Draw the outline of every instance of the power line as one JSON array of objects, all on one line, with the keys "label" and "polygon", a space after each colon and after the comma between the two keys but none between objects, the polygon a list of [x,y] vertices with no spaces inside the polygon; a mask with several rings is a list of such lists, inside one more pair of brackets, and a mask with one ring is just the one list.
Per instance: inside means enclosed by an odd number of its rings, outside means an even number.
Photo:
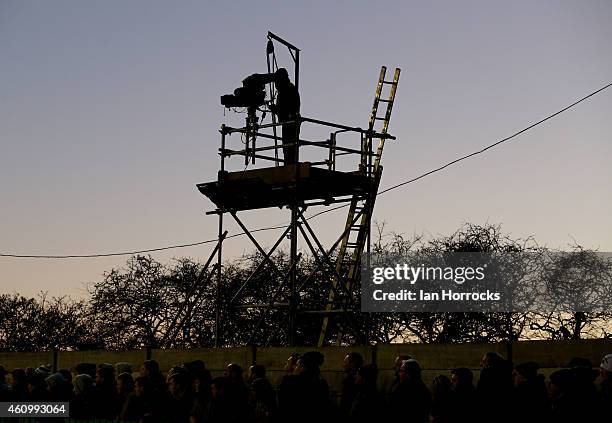
[{"label": "power line", "polygon": [[[404,181],[378,192],[377,195],[382,195],[388,192],[417,181],[430,175],[441,171],[457,163],[482,153],[512,139],[525,132],[549,120],[574,107],[580,103],[612,86],[612,82],[587,95],[556,112],[532,124],[509,136],[487,146],[479,150],[453,160],[437,168],[431,170],[411,179]],[[136,251],[126,252],[96,254],[66,255],[30,255],[8,254],[0,253],[0,257],[19,258],[54,259],[89,258],[94,258],[118,256],[133,255],[182,248],[191,247],[210,243],[217,242],[217,238],[193,243],[175,245]],[[321,215],[347,207],[349,205],[345,204],[318,212],[307,218],[308,221]],[[272,230],[285,228],[287,224],[256,229],[250,232],[262,232]],[[227,239],[244,236],[245,232],[241,232],[225,237]]]},{"label": "power line", "polygon": [[558,111],[550,115],[507,137],[487,146],[484,148],[456,159],[437,168],[429,171],[409,180],[400,183],[392,186],[382,191],[378,192],[379,195],[416,181],[434,173],[438,172],[459,162],[469,158],[483,153],[488,150],[514,138],[519,135],[545,122],[562,113],[604,90],[612,86],[612,83],[611,83],[591,93]]},{"label": "power line", "polygon": [[[190,247],[212,243],[219,240],[216,238],[193,243],[175,245],[136,251],[126,252],[107,253],[95,254],[56,255],[29,255],[7,254],[0,253],[0,257],[25,258],[56,259],[87,258],[97,258],[117,256],[133,255],[181,248]],[[286,226],[276,226],[256,229],[250,232],[260,232],[283,228]],[[245,235],[243,232],[227,236],[225,239],[233,238]]]}]

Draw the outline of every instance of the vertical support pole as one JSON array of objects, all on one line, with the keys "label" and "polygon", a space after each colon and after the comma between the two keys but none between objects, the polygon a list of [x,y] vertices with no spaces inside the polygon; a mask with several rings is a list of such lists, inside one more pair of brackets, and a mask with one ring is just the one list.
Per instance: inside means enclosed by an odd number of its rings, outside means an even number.
[{"label": "vertical support pole", "polygon": [[[215,330],[214,345],[216,348],[220,347],[222,343],[220,337],[221,332],[220,329],[221,288],[222,268],[222,244],[224,239],[223,226],[223,210],[220,210],[218,217],[218,240],[217,263],[216,297],[215,312]],[[220,167],[221,167],[219,183],[224,183],[221,179],[223,177],[225,156],[226,134],[225,126],[224,123],[221,127],[221,132],[222,136],[221,141],[221,162]]]},{"label": "vertical support pole", "polygon": [[59,360],[58,354],[58,350],[57,348],[53,348],[52,353],[52,369],[54,373],[57,372],[58,368],[58,358]]},{"label": "vertical support pole", "polygon": [[299,64],[300,50],[296,49],[295,49],[296,54],[295,55],[295,86],[299,91]]},{"label": "vertical support pole", "polygon": [[296,345],[295,333],[297,309],[297,294],[296,290],[297,284],[297,265],[296,261],[298,258],[297,250],[298,244],[297,240],[298,232],[298,210],[297,201],[292,205],[291,212],[291,228],[290,261],[292,266],[290,272],[290,294],[288,340],[289,346],[292,346]]},{"label": "vertical support pole", "polygon": [[298,260],[298,220],[299,216],[298,211],[298,187],[300,175],[299,152],[299,146],[295,146],[295,152],[296,160],[294,164],[295,168],[295,182],[293,203],[291,207],[290,256],[290,262],[291,266],[290,273],[290,286],[289,315],[288,342],[289,346],[294,346],[296,343],[295,335],[297,311],[297,265],[296,260]]},{"label": "vertical support pole", "polygon": [[[366,173],[368,180],[372,182],[369,187],[368,191],[367,210],[367,216],[366,263],[366,270],[369,271],[371,263],[370,261],[371,249],[371,225],[374,202],[377,192],[376,192],[378,185],[374,181],[375,176],[373,170],[372,156],[373,148],[373,138],[369,138],[369,142],[366,141],[367,149],[366,153],[367,155],[366,167],[367,169]],[[371,314],[367,312],[364,316],[366,321],[364,327],[364,335],[363,337],[364,345],[369,345],[369,331]],[[361,266],[362,276],[363,274],[363,269]],[[365,282],[360,278],[362,284]],[[363,290],[363,285],[359,288]]]}]

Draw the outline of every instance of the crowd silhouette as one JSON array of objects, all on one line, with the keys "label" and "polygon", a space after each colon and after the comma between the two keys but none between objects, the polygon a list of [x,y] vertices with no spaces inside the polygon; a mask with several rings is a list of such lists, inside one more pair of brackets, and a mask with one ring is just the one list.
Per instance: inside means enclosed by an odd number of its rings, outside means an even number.
[{"label": "crowd silhouette", "polygon": [[265,366],[254,364],[246,371],[237,363],[228,363],[223,376],[213,377],[203,361],[197,360],[173,367],[164,375],[157,361],[146,360],[140,369],[133,369],[130,363],[103,364],[82,363],[70,370],[60,370],[54,373],[46,366],[8,371],[0,364],[0,402],[70,402],[70,419],[88,421],[92,420],[144,422],[226,422],[230,423],[321,422],[331,421],[344,423],[385,421],[419,423],[476,422],[612,422],[612,354],[606,355],[595,369],[589,360],[574,357],[567,367],[553,372],[546,380],[535,362],[529,362],[513,365],[496,353],[488,353],[483,356],[477,382],[471,369],[460,368],[435,376],[429,385],[422,379],[422,369],[417,359],[409,356],[398,356],[393,364],[395,378],[388,390],[379,389],[377,365],[365,363],[360,353],[350,352],[344,359],[344,376],[339,395],[332,395],[320,369],[325,357],[319,352],[313,351],[302,354],[291,354],[285,366],[285,374],[276,386],[268,379]]}]

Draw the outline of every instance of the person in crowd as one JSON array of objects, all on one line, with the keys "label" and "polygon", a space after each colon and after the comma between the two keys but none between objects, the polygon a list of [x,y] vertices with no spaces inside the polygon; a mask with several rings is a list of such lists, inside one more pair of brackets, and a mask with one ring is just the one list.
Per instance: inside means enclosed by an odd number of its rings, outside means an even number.
[{"label": "person in crowd", "polygon": [[7,381],[6,377],[9,373],[2,364],[0,366],[0,402],[5,402],[10,400],[11,394],[11,387]]},{"label": "person in crowd", "polygon": [[262,378],[265,379],[266,377],[266,370],[265,366],[256,364],[250,366],[248,370],[247,384],[250,385],[254,380]]},{"label": "person in crowd", "polygon": [[355,382],[356,392],[348,414],[348,421],[352,423],[370,423],[378,420],[385,421],[386,417],[386,406],[384,396],[378,391],[376,383],[377,383],[378,370],[375,364],[366,364],[357,369],[355,377]]},{"label": "person in crowd", "polygon": [[145,377],[149,379],[150,383],[150,388],[154,391],[161,393],[165,392],[166,388],[166,382],[164,377],[162,373],[158,362],[154,360],[147,360],[143,363],[140,375]]},{"label": "person in crowd", "polygon": [[452,414],[452,405],[453,401],[452,394],[452,386],[451,381],[446,375],[439,375],[434,378],[432,385],[432,406],[431,411],[432,423],[447,423],[453,421]]},{"label": "person in crowd", "polygon": [[159,417],[158,409],[161,407],[160,400],[155,394],[155,390],[151,381],[147,376],[141,376],[134,379],[134,388],[133,392],[129,394],[119,414],[119,420],[124,421],[139,421],[142,419],[147,419],[154,420],[154,418]]},{"label": "person in crowd", "polygon": [[192,415],[190,422],[221,423],[239,423],[251,421],[253,417],[246,405],[242,400],[242,398],[236,397],[236,392],[234,388],[235,381],[231,380],[228,376],[221,376],[213,379],[211,383],[211,402],[209,407],[203,411],[202,415],[198,416]]},{"label": "person in crowd", "polygon": [[97,368],[95,383],[95,416],[101,419],[113,419],[119,414],[120,400],[117,393],[115,376],[114,375],[114,366],[102,364]]},{"label": "person in crowd", "polygon": [[73,378],[73,397],[70,403],[70,417],[77,420],[87,420],[94,417],[95,395],[94,379],[88,374],[79,374]]},{"label": "person in crowd", "polygon": [[210,397],[210,386],[212,379],[210,371],[206,367],[205,362],[201,360],[196,360],[184,363],[183,366],[191,374],[193,382],[193,389],[194,393],[198,393],[206,397]]},{"label": "person in crowd", "polygon": [[413,423],[428,423],[432,400],[430,392],[421,377],[421,365],[414,359],[404,360],[400,369],[399,378],[399,383],[396,388],[391,394],[390,398],[389,411],[391,414],[391,420]]},{"label": "person in crowd", "polygon": [[117,410],[118,414],[120,414],[128,400],[129,395],[134,391],[134,379],[130,373],[125,372],[118,375],[116,381],[116,386],[118,398],[118,406]]},{"label": "person in crowd", "polygon": [[206,410],[210,407],[211,399],[211,385],[212,379],[210,371],[206,367],[205,362],[201,360],[195,360],[193,361],[184,363],[183,366],[188,371],[191,376],[192,382],[192,390],[194,398],[194,403],[191,412],[190,419],[197,421],[201,421],[202,420]]},{"label": "person in crowd", "polygon": [[179,423],[184,423],[188,422],[191,414],[194,402],[194,397],[192,391],[192,384],[190,376],[187,370],[173,372],[168,380],[168,388],[169,398],[168,405],[165,411],[168,421],[173,421]]},{"label": "person in crowd", "polygon": [[28,400],[28,389],[27,376],[25,370],[21,368],[15,368],[11,373],[11,392],[10,401],[16,402],[20,402]]},{"label": "person in crowd", "polygon": [[226,366],[224,374],[230,381],[230,385],[229,389],[231,390],[230,396],[238,401],[242,404],[246,404],[248,400],[249,396],[249,389],[245,382],[243,377],[244,371],[240,365],[236,363],[231,363]]},{"label": "person in crowd", "polygon": [[395,357],[393,368],[394,372],[394,379],[391,385],[389,392],[393,392],[399,384],[400,380],[400,370],[403,363],[405,361],[413,358],[412,356],[408,355],[401,355],[401,354]]},{"label": "person in crowd", "polygon": [[331,411],[331,405],[329,399],[329,388],[327,383],[321,375],[320,368],[324,361],[324,357],[320,352],[311,351],[304,354],[299,358],[293,375],[286,377],[279,388],[279,405],[281,417],[281,421],[310,422],[322,420],[329,418]]},{"label": "person in crowd", "polygon": [[254,423],[271,423],[276,415],[276,403],[275,394],[271,384],[265,377],[262,377],[253,379],[250,385],[250,406],[253,411]]},{"label": "person in crowd", "polygon": [[451,404],[452,416],[451,421],[458,422],[472,422],[476,421],[477,398],[476,389],[473,380],[473,372],[469,369],[464,367],[456,368],[451,371]]},{"label": "person in crowd", "polygon": [[548,397],[544,377],[538,374],[539,365],[534,362],[525,362],[514,367],[513,374],[513,387],[511,412],[513,416],[513,421],[522,421],[526,422],[531,421],[538,422],[545,421],[548,417]]},{"label": "person in crowd", "polygon": [[340,409],[343,415],[347,416],[349,415],[358,390],[355,380],[358,369],[363,366],[363,359],[362,355],[356,352],[350,352],[345,356],[343,364],[345,375],[342,381],[342,387],[340,401]]},{"label": "person in crowd", "polygon": [[54,402],[68,402],[71,397],[71,390],[68,382],[62,374],[58,372],[56,372],[47,377],[45,381],[47,385],[48,395],[48,400]]},{"label": "person in crowd", "polygon": [[556,371],[550,375],[548,388],[551,405],[551,421],[558,422],[585,422],[598,421],[596,417],[597,413],[597,400],[590,368],[581,365],[576,367],[563,369]]},{"label": "person in crowd", "polygon": [[37,402],[41,402],[48,401],[49,395],[48,396],[47,384],[45,380],[49,375],[45,376],[42,374],[35,371],[28,377],[27,383],[28,395],[28,401]]},{"label": "person in crowd", "polygon": [[599,368],[599,377],[597,385],[599,408],[601,410],[609,413],[609,410],[612,410],[612,354],[607,354],[602,359]]},{"label": "person in crowd", "polygon": [[271,383],[266,376],[266,366],[254,364],[249,369],[248,383],[251,388],[251,398],[255,400],[255,402],[270,409],[275,408],[275,398],[274,389]]},{"label": "person in crowd", "polygon": [[477,385],[477,406],[480,420],[487,423],[508,422],[511,417],[509,413],[504,410],[509,410],[512,391],[512,368],[511,364],[498,354],[494,352],[488,352],[483,357],[481,361],[481,369],[480,378]]},{"label": "person in crowd", "polygon": [[58,372],[59,373],[63,376],[66,382],[68,392],[73,392],[73,378],[72,373],[70,370],[66,369],[59,369]]}]

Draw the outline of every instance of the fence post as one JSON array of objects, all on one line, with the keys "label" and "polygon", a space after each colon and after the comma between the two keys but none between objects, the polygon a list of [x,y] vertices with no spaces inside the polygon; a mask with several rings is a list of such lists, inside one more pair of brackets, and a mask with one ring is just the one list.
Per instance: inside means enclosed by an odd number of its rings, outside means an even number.
[{"label": "fence post", "polygon": [[52,368],[54,373],[57,372],[58,368],[58,351],[55,347],[52,351]]}]

